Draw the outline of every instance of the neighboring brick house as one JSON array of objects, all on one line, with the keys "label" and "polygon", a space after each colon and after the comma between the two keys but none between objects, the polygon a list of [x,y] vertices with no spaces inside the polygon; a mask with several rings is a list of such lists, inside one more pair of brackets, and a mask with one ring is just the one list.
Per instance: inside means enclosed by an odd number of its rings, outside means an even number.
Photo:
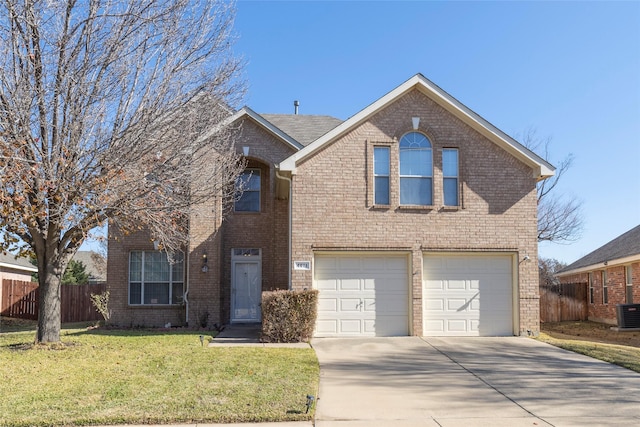
[{"label": "neighboring brick house", "polygon": [[564,268],[556,274],[561,283],[585,283],[588,287],[588,314],[589,320],[613,324],[617,324],[617,316],[616,305],[622,304],[640,303],[640,225],[630,230]]},{"label": "neighboring brick house", "polygon": [[[554,174],[553,167],[440,89],[419,73],[344,122],[324,116],[258,114],[245,107],[231,119],[242,127],[235,146],[248,160],[247,170],[240,180],[249,185],[232,212],[221,224],[191,219],[191,231],[194,237],[182,263],[169,267],[143,233],[109,242],[108,281],[112,296],[112,320],[125,325],[193,324],[260,321],[260,292],[272,289],[319,289],[320,296],[316,336],[430,335],[501,335],[538,334],[539,326],[536,183]],[[162,285],[145,276],[143,265],[150,270],[168,268]],[[187,308],[180,304],[182,293],[187,292]]]}]

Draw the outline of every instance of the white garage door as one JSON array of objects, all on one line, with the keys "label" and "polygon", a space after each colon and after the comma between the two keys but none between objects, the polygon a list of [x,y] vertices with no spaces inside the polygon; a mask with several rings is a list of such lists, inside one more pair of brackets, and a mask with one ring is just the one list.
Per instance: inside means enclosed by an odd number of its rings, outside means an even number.
[{"label": "white garage door", "polygon": [[513,322],[513,292],[512,255],[454,255],[424,254],[423,262],[424,336],[509,336],[514,334]]},{"label": "white garage door", "polygon": [[315,285],[319,292],[318,316],[315,335],[319,337],[342,336],[394,336],[409,335],[409,283],[407,269],[408,257],[404,255],[356,255],[346,254],[326,255],[316,255],[314,265]]}]

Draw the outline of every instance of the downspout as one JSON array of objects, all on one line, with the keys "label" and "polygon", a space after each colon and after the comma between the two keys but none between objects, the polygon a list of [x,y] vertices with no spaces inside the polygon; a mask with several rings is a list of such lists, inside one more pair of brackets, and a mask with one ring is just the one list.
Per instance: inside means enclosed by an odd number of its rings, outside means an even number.
[{"label": "downspout", "polygon": [[[191,251],[187,250],[185,263],[186,273],[185,281],[186,283],[186,288],[183,294],[183,298],[185,306],[185,322],[186,326],[189,326],[189,303],[188,296],[189,288],[190,280],[189,282],[190,276],[190,252]],[[187,244],[187,248],[190,246]]]},{"label": "downspout", "polygon": [[292,271],[291,273],[292,265],[292,179],[286,176],[280,175],[279,171],[276,167],[275,172],[277,178],[287,181],[289,184],[289,200],[288,213],[289,211],[288,220],[288,289],[291,290],[292,288]]}]

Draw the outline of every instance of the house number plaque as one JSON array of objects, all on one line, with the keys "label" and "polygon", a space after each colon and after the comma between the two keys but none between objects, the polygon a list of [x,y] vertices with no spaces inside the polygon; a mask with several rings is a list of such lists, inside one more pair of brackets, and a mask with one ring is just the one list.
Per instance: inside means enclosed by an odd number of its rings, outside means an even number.
[{"label": "house number plaque", "polygon": [[294,261],[294,270],[311,270],[311,262],[309,261]]}]

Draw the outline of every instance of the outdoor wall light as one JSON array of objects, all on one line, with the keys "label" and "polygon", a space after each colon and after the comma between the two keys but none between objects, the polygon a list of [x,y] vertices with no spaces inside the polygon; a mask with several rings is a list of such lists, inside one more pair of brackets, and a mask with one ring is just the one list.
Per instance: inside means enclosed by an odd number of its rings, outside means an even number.
[{"label": "outdoor wall light", "polygon": [[308,413],[310,409],[313,405],[315,398],[315,396],[311,395],[307,395],[306,398],[307,398],[306,407],[306,413]]},{"label": "outdoor wall light", "polygon": [[243,149],[243,154],[246,158],[249,155],[250,147],[248,146],[244,146]]},{"label": "outdoor wall light", "polygon": [[202,264],[201,271],[204,273],[208,272],[208,267],[207,262],[208,260],[207,255],[205,252],[202,256]]},{"label": "outdoor wall light", "polygon": [[412,117],[412,120],[413,130],[417,130],[419,128],[420,118],[421,117]]}]

